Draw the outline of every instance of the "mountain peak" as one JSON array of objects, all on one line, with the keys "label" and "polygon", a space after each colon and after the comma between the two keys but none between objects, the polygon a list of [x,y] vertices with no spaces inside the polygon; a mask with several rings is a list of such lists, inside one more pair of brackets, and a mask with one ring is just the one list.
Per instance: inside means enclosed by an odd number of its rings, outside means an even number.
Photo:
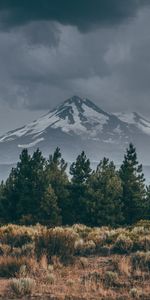
[{"label": "mountain peak", "polygon": [[81,97],[77,95],[75,95],[70,98],[65,101],[67,102],[68,101],[70,103],[74,102],[75,103],[81,103],[85,102],[85,98]]},{"label": "mountain peak", "polygon": [[93,102],[87,98],[76,95],[74,95],[66,100],[61,104],[56,107],[57,108],[52,111],[54,111],[56,110],[60,112],[61,111],[69,111],[73,110],[73,108],[77,109],[79,113],[84,113],[85,110],[90,109],[106,116],[109,117],[109,114],[104,111],[98,106]]},{"label": "mountain peak", "polygon": [[124,147],[131,141],[135,141],[137,137],[143,139],[144,144],[150,134],[150,122],[136,113],[126,113],[128,114],[120,113],[112,114],[104,111],[92,101],[87,98],[81,97],[77,95],[74,95],[40,118],[18,129],[8,132],[0,138],[0,153],[3,154],[5,162],[9,160],[9,154],[13,151],[15,157],[16,153],[20,153],[20,148],[31,148],[31,150],[35,149],[39,147],[45,151],[49,151],[48,149],[56,148],[57,145],[65,149],[66,153],[70,153],[68,149],[73,145],[72,152],[76,146],[78,152],[80,149],[92,149],[93,156],[98,155],[99,151],[118,153],[118,147]]},{"label": "mountain peak", "polygon": [[[71,97],[64,101],[61,105],[61,106],[65,105],[63,106],[67,105],[71,105],[74,104],[78,107],[79,106],[83,106],[81,105],[86,104],[87,100],[86,98],[78,96],[79,95],[75,95]],[[91,102],[92,104],[92,101]]]}]

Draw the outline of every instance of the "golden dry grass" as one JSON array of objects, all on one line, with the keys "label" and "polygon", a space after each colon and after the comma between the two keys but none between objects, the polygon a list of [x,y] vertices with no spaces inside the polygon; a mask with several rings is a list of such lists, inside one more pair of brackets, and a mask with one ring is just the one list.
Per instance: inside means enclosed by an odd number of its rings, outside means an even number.
[{"label": "golden dry grass", "polygon": [[[32,295],[31,298],[42,299],[75,300],[97,300],[104,299],[108,300],[143,299],[150,299],[150,274],[146,272],[142,272],[141,270],[132,270],[130,263],[129,257],[112,255],[108,257],[88,257],[85,265],[80,262],[80,258],[76,258],[73,264],[65,265],[55,261],[54,266],[49,269],[46,259],[43,256],[36,274],[32,275],[36,282],[36,286]],[[10,279],[2,280],[0,282],[0,295],[4,297],[3,299],[11,299],[14,295],[10,287]],[[52,276],[53,280],[49,280],[48,274]],[[110,276],[112,280],[107,281]],[[26,299],[25,297],[20,299]],[[113,264],[117,261],[117,263]],[[7,298],[5,298],[7,294]]]},{"label": "golden dry grass", "polygon": [[31,295],[22,296],[18,299],[25,299],[74,300],[130,300],[135,299],[150,300],[150,254],[149,250],[150,230],[149,223],[141,224],[132,228],[124,228],[112,229],[107,227],[97,228],[90,228],[83,225],[75,225],[69,228],[58,227],[53,229],[48,229],[39,225],[35,227],[30,227],[11,225],[0,227],[0,299],[16,299],[20,295],[15,294],[11,287],[11,282],[14,277],[18,282],[23,282],[22,278],[28,278],[32,284],[33,280],[36,284],[31,291]]}]

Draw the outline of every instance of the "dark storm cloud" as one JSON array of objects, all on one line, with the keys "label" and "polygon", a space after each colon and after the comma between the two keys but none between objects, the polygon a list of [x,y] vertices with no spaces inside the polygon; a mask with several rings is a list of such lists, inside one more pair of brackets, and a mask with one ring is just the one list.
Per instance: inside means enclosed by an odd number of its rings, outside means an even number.
[{"label": "dark storm cloud", "polygon": [[93,27],[100,25],[106,25],[117,24],[127,18],[134,16],[139,7],[149,3],[149,0],[1,0],[0,3],[1,27],[4,28],[10,28],[28,23],[32,21],[55,21],[64,24],[75,25],[81,30],[87,30]]},{"label": "dark storm cloud", "polygon": [[49,47],[54,46],[52,47],[57,47],[59,43],[61,34],[61,32],[58,27],[54,22],[43,21],[39,21],[37,22],[31,22],[23,26],[17,28],[18,32],[20,31],[20,33],[27,41],[29,45],[29,46],[33,45],[35,46],[44,45]]},{"label": "dark storm cloud", "polygon": [[[5,131],[20,126],[24,123],[29,121],[28,115],[32,116],[38,110],[44,110],[51,109],[72,95],[76,94],[90,98],[106,111],[138,111],[150,117],[150,36],[149,32],[150,24],[150,6],[143,6],[150,1],[138,0],[59,0],[52,1],[42,0],[18,0],[0,0],[0,124],[0,130]],[[1,118],[6,114],[7,118]],[[10,112],[8,117],[8,107]],[[13,110],[15,113],[13,118]],[[39,115],[43,113],[39,111]]]}]

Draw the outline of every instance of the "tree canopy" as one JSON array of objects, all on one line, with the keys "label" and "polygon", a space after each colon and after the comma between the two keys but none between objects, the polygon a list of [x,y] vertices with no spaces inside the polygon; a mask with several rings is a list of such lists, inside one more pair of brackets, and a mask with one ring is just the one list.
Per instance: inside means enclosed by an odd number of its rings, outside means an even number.
[{"label": "tree canopy", "polygon": [[150,218],[150,186],[145,186],[145,182],[144,175],[142,171],[142,165],[138,163],[136,150],[132,143],[130,144],[124,156],[124,159],[118,171],[115,164],[107,158],[103,158],[98,164],[96,170],[91,170],[91,164],[84,151],[79,154],[76,159],[71,165],[69,170],[66,162],[63,158],[60,150],[58,147],[47,159],[43,157],[42,153],[38,148],[31,156],[27,149],[23,149],[16,167],[12,169],[6,181],[2,181],[0,185],[0,223],[34,224],[39,223],[49,226],[61,225],[68,225],[76,223],[83,223],[92,226],[100,226],[105,225],[109,226],[130,225],[141,219]]}]

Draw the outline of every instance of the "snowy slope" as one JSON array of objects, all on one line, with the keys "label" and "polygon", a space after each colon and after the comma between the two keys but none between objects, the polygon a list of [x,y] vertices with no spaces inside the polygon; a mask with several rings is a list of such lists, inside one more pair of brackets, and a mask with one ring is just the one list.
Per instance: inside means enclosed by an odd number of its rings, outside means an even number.
[{"label": "snowy slope", "polygon": [[144,133],[148,135],[150,135],[150,120],[149,122],[146,118],[135,112],[131,112],[133,113],[115,113],[115,114],[119,119],[127,124],[133,125],[143,132]]},{"label": "snowy slope", "polygon": [[[22,148],[28,148],[32,152],[38,147],[43,151],[44,155],[49,155],[58,145],[67,159],[68,160],[72,160],[83,148],[89,156],[94,160],[99,160],[100,157],[107,156],[118,161],[122,158],[122,154],[129,142],[133,142],[142,154],[145,153],[145,157],[149,158],[150,140],[150,122],[138,114],[134,113],[124,114],[126,113],[117,113],[113,114],[105,112],[97,106],[90,100],[76,96],[73,96],[40,118],[20,128],[9,132],[0,137],[0,163],[12,163],[18,160],[18,156]],[[143,146],[144,144],[144,153],[143,150]]]},{"label": "snowy slope", "polygon": [[[86,135],[93,137],[95,137],[98,133],[102,131],[103,127],[109,120],[109,115],[102,111],[91,102],[89,100],[80,98],[80,97],[75,96],[70,99],[66,101],[61,105],[54,110],[48,113],[37,120],[25,126],[16,130],[8,132],[8,133],[0,138],[0,143],[15,140],[16,138],[27,137],[31,138],[35,140],[33,143],[29,143],[29,145],[22,145],[23,146],[29,147],[33,145],[37,144],[43,140],[42,134],[44,134],[47,128],[58,129],[67,134]],[[21,147],[21,145],[17,146]]]}]

